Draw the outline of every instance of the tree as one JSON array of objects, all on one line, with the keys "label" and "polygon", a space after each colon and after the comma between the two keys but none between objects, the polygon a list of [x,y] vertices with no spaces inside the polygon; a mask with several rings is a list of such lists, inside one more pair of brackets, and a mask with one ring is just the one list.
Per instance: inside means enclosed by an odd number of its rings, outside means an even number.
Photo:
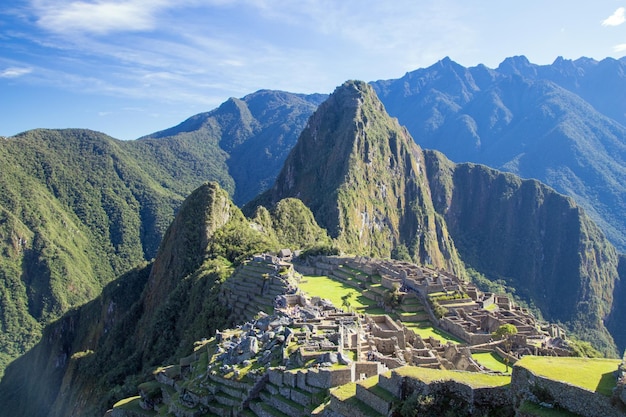
[{"label": "tree", "polygon": [[352,298],[354,294],[354,292],[352,291],[350,291],[341,297],[342,301],[342,307],[344,307],[349,311],[350,311],[351,305],[350,298]]},{"label": "tree", "polygon": [[398,284],[394,284],[393,289],[389,289],[383,296],[383,301],[386,306],[392,309],[398,307],[401,303],[401,298],[400,287]]},{"label": "tree", "polygon": [[518,333],[518,330],[515,325],[507,323],[498,327],[498,328],[492,335],[496,338],[501,340],[508,339],[509,337]]}]

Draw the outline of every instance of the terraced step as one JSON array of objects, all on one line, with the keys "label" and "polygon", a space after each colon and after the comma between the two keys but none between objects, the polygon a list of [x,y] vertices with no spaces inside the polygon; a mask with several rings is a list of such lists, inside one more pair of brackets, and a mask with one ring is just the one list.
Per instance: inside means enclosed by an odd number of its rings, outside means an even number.
[{"label": "terraced step", "polygon": [[232,407],[228,406],[216,402],[212,402],[207,405],[207,407],[210,412],[217,416],[224,417],[230,417],[232,412]]},{"label": "terraced step", "polygon": [[346,417],[385,417],[387,414],[382,414],[356,397],[356,384],[350,383],[335,390],[331,391],[331,399],[328,408]]},{"label": "terraced step", "polygon": [[428,315],[424,312],[417,312],[419,313],[409,314],[401,314],[399,317],[401,321],[406,322],[423,322],[428,320]]},{"label": "terraced step", "polygon": [[246,396],[246,392],[243,391],[243,390],[225,385],[221,385],[220,387],[220,391],[230,396],[231,397],[238,399],[239,401],[243,400]]},{"label": "terraced step", "polygon": [[242,401],[241,399],[230,395],[223,391],[221,391],[215,394],[215,400],[220,404],[230,407],[236,407],[240,405]]},{"label": "terraced step", "polygon": [[267,393],[261,391],[260,397],[263,401],[284,413],[290,416],[303,416],[308,414],[308,410],[303,406],[290,399],[286,398],[280,394],[271,396]]},{"label": "terraced step", "polygon": [[254,400],[248,405],[254,414],[258,417],[264,417],[268,416],[279,417],[291,417],[290,415],[286,414],[279,410],[275,409],[263,401],[258,400]]},{"label": "terraced step", "polygon": [[356,384],[356,398],[367,404],[378,412],[384,415],[387,415],[393,407],[394,404],[398,399],[391,393],[378,384],[379,379],[378,376],[374,376]]},{"label": "terraced step", "polygon": [[402,303],[400,307],[403,311],[408,312],[418,312],[425,311],[425,307],[420,303]]}]

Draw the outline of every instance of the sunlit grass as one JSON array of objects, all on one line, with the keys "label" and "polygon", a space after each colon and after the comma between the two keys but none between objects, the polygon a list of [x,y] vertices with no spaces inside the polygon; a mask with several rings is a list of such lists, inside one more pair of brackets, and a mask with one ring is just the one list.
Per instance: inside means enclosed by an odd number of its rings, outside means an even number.
[{"label": "sunlit grass", "polygon": [[621,361],[616,359],[601,359],[562,357],[541,357],[528,355],[523,357],[515,366],[520,366],[525,368],[537,375],[564,382],[592,391],[608,396],[612,396],[612,390],[616,385],[616,380],[613,374],[617,369]]},{"label": "sunlit grass", "polygon": [[579,415],[559,408],[547,408],[540,405],[528,401],[524,401],[519,409],[520,413],[525,413],[522,415],[527,415],[539,417],[580,417]]},{"label": "sunlit grass", "polygon": [[455,344],[461,344],[465,342],[448,333],[442,330],[433,327],[430,322],[404,322],[403,324],[409,329],[413,331],[424,339],[431,337],[441,340],[444,344],[449,341]]},{"label": "sunlit grass", "polygon": [[496,354],[492,352],[487,352],[483,353],[473,353],[472,357],[479,363],[490,370],[500,372],[511,372],[511,366],[507,366],[504,362],[501,357]]},{"label": "sunlit grass", "polygon": [[351,397],[354,397],[356,394],[356,385],[353,381],[344,385],[338,387],[332,390],[331,392],[333,396],[342,401],[344,401]]},{"label": "sunlit grass", "polygon": [[460,383],[464,383],[474,388],[482,388],[506,386],[510,383],[511,377],[507,375],[496,375],[472,372],[468,372],[445,370],[432,369],[412,366],[406,366],[393,370],[402,376],[415,378],[427,383],[438,381],[455,381]]},{"label": "sunlit grass", "polygon": [[298,286],[304,292],[310,296],[316,296],[330,300],[336,308],[342,308],[342,297],[350,293],[354,294],[349,300],[351,309],[359,313],[368,312],[367,308],[377,308],[375,302],[360,294],[360,290],[339,281],[330,278],[326,276],[304,276]]}]

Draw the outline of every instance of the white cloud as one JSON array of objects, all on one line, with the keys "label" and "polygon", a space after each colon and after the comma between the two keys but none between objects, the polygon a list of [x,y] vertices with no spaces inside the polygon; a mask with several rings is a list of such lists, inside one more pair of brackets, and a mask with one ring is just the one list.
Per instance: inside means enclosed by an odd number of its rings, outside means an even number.
[{"label": "white cloud", "polygon": [[622,52],[626,51],[626,43],[622,43],[624,44],[619,44],[613,47],[613,50],[616,52]]},{"label": "white cloud", "polygon": [[26,68],[10,67],[0,71],[0,78],[16,78],[21,76],[26,75],[32,72],[32,68]]},{"label": "white cloud", "polygon": [[602,26],[618,26],[622,24],[626,21],[626,8],[622,7],[617,8],[614,13],[602,22]]},{"label": "white cloud", "polygon": [[81,33],[104,34],[122,31],[145,31],[152,30],[156,24],[156,14],[161,10],[169,6],[168,2],[161,0],[133,0],[129,1],[107,0],[62,2],[47,0],[37,0],[34,4],[34,11],[38,17],[37,24],[44,29],[58,33]]}]

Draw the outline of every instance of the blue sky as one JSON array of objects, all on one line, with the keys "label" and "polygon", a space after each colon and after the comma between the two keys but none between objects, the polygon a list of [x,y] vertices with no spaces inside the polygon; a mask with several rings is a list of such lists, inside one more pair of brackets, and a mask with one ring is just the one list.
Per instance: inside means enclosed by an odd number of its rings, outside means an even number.
[{"label": "blue sky", "polygon": [[343,0],[31,0],[2,0],[0,11],[0,135],[9,136],[32,128],[91,128],[121,139],[133,139],[177,124],[192,115],[214,109],[229,97],[240,97],[263,88],[305,93],[329,93],[347,79],[371,80],[398,78],[408,71],[429,66],[446,56],[467,67],[482,63],[493,69],[508,56],[526,55],[531,62],[550,65],[559,55],[571,60],[584,56],[600,60],[607,57],[619,58],[626,55],[626,0],[524,0],[399,0],[395,1]]}]

